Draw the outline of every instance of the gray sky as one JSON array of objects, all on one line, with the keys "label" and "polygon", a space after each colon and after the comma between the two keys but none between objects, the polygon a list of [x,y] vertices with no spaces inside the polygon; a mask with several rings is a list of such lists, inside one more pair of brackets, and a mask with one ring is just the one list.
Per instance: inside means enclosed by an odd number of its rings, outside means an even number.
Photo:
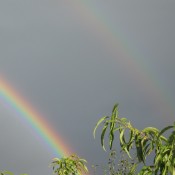
[{"label": "gray sky", "polygon": [[[175,74],[175,48],[175,30],[174,15],[175,1],[149,0],[145,1],[87,0],[61,0],[32,0],[28,1],[20,0],[0,0],[0,75],[8,81],[20,94],[27,101],[45,118],[49,121],[51,125],[62,138],[68,143],[68,147],[75,151],[78,155],[88,160],[89,164],[99,163],[107,156],[100,147],[100,134],[95,141],[92,135],[92,131],[97,120],[104,115],[110,115],[113,105],[118,102],[120,115],[129,118],[136,127],[142,128],[151,125],[160,128],[174,122],[175,107],[175,82],[174,78]],[[52,169],[47,167],[53,157],[53,151],[47,149],[44,142],[38,138],[28,125],[23,124],[14,113],[3,106],[3,101],[0,101],[0,112],[0,170],[8,169],[16,174],[25,173],[32,175],[45,175],[52,174]]]}]

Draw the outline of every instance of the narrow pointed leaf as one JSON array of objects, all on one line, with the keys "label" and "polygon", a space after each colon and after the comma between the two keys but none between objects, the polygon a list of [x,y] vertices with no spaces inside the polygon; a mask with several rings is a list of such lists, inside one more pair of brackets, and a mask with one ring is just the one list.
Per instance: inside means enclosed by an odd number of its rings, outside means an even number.
[{"label": "narrow pointed leaf", "polygon": [[105,116],[101,118],[97,123],[94,129],[93,133],[94,139],[95,137],[96,130],[101,123],[108,118],[110,117],[107,116]]},{"label": "narrow pointed leaf", "polygon": [[118,104],[115,104],[113,108],[112,113],[116,113],[118,109]]},{"label": "narrow pointed leaf", "polygon": [[104,138],[106,131],[106,130],[108,126],[108,122],[106,122],[102,130],[101,139],[101,144],[104,150],[106,151],[104,144]]},{"label": "narrow pointed leaf", "polygon": [[158,134],[158,138],[166,131],[174,127],[172,126],[168,126],[166,127],[160,131],[159,136]]}]

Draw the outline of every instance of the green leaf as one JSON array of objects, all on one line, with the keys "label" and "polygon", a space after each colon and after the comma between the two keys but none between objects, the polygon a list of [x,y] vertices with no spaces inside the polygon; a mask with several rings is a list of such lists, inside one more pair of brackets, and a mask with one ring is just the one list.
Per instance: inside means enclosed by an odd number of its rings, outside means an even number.
[{"label": "green leaf", "polygon": [[121,144],[121,145],[125,144],[124,141],[123,137],[124,135],[125,129],[122,129],[120,132],[120,136],[119,136]]},{"label": "green leaf", "polygon": [[155,159],[155,165],[157,165],[162,158],[161,154],[157,154],[156,158]]},{"label": "green leaf", "polygon": [[137,168],[137,164],[134,164],[128,174],[128,175],[132,175],[135,174],[136,168]]},{"label": "green leaf", "polygon": [[155,133],[153,134],[157,133],[158,135],[159,131],[157,128],[153,127],[147,127],[143,129],[142,132],[149,133]]},{"label": "green leaf", "polygon": [[138,174],[139,175],[152,175],[153,173],[153,172],[150,166],[143,166],[143,168],[141,170]]},{"label": "green leaf", "polygon": [[109,141],[110,151],[112,148],[114,139],[114,135],[113,131],[111,131],[109,137]]},{"label": "green leaf", "polygon": [[125,118],[121,118],[121,121],[124,123],[128,122],[127,121],[127,119]]},{"label": "green leaf", "polygon": [[139,136],[140,133],[136,135],[135,138],[136,149],[137,155],[139,162],[141,162],[145,163],[145,158],[143,154],[143,147],[142,147],[140,135]]},{"label": "green leaf", "polygon": [[94,129],[93,133],[94,139],[95,137],[96,130],[101,123],[108,118],[110,117],[107,116],[105,116],[101,118],[97,123]]},{"label": "green leaf", "polygon": [[113,115],[111,116],[110,127],[109,140],[109,145],[111,150],[112,148],[112,147],[114,139],[115,123],[116,123],[115,118],[115,116]]},{"label": "green leaf", "polygon": [[150,143],[149,143],[144,147],[144,151],[145,155],[148,155],[150,149],[147,148],[150,148]]},{"label": "green leaf", "polygon": [[104,150],[106,151],[104,144],[104,138],[106,131],[107,128],[109,123],[107,122],[106,122],[102,130],[101,139],[101,144]]},{"label": "green leaf", "polygon": [[[129,157],[130,159],[131,157],[131,156],[129,152],[129,148],[131,143],[130,142],[126,143],[125,140],[124,134],[125,130],[124,128],[121,132],[120,130],[120,137],[119,135],[121,145],[123,150],[126,152]],[[129,147],[128,148],[128,146],[129,146]]]},{"label": "green leaf", "polygon": [[158,136],[158,138],[166,131],[174,127],[175,126],[168,126],[164,128],[160,131],[160,132]]},{"label": "green leaf", "polygon": [[118,104],[115,104],[112,111],[112,114],[115,114],[117,118],[118,112]]},{"label": "green leaf", "polygon": [[130,130],[130,137],[128,143],[129,144],[133,141],[134,137],[134,133],[133,130]]}]

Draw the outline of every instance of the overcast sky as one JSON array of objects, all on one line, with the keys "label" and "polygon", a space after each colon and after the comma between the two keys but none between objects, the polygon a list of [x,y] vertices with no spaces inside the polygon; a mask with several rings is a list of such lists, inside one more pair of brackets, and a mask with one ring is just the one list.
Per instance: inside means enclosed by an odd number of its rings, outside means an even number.
[{"label": "overcast sky", "polygon": [[[154,126],[160,128],[174,122],[175,117],[175,71],[174,67],[175,63],[175,23],[174,19],[175,13],[175,0],[150,0],[144,1],[134,0],[130,1],[106,0],[8,0],[0,0],[0,76],[7,80],[19,93],[27,101],[39,112],[64,139],[68,146],[80,156],[88,160],[89,164],[100,163],[106,155],[100,147],[100,134],[94,141],[92,131],[98,119],[104,115],[110,115],[113,105],[119,103],[120,116],[128,118],[136,126],[140,129],[147,126]],[[45,143],[39,140],[27,125],[23,125],[11,110],[4,107],[1,100],[0,105],[0,170],[8,169],[16,174],[25,173],[32,175],[45,175],[52,174],[52,169],[48,167],[53,157],[53,152],[45,147]]]}]

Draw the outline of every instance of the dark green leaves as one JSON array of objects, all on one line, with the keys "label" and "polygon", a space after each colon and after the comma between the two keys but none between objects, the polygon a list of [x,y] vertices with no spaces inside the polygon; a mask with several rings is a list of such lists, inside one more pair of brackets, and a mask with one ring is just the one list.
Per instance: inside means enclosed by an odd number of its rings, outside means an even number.
[{"label": "dark green leaves", "polygon": [[158,136],[159,139],[160,135],[161,137],[163,133],[170,129],[174,127],[175,126],[168,126],[164,128],[160,131],[160,132]]},{"label": "dark green leaves", "polygon": [[[110,150],[112,149],[114,141],[116,137],[117,131],[119,135],[119,141],[121,148],[121,150],[125,152],[131,160],[131,151],[133,154],[133,147],[136,152],[136,156],[139,162],[133,164],[134,170],[140,162],[145,164],[138,175],[148,175],[157,174],[166,175],[169,173],[175,175],[175,123],[171,126],[167,126],[160,131],[156,128],[152,127],[147,127],[142,130],[141,131],[131,125],[131,123],[125,118],[120,118],[118,115],[118,103],[113,107],[111,116],[106,116],[100,119],[97,123],[94,129],[94,136],[95,138],[95,133],[100,124],[102,124],[101,141],[101,145],[105,151],[104,141],[107,132],[108,134],[108,141]],[[155,153],[153,163],[154,164],[146,167],[146,158],[154,151]],[[167,138],[161,134],[163,134],[171,129],[173,129],[172,133]]]},{"label": "dark green leaves", "polygon": [[116,128],[116,123],[118,116],[118,104],[114,105],[112,112],[112,114],[109,118],[109,116],[105,116],[100,119],[97,123],[95,127],[93,133],[95,139],[96,130],[102,122],[103,124],[103,126],[101,134],[101,145],[104,150],[106,150],[105,147],[104,142],[106,133],[108,128],[109,128],[109,146],[111,150],[112,148],[114,139],[114,135]]},{"label": "dark green leaves", "polygon": [[139,173],[137,174],[140,175],[153,175],[153,171],[151,166],[143,166],[143,167]]},{"label": "dark green leaves", "polygon": [[101,118],[97,123],[94,129],[93,134],[93,135],[95,139],[96,130],[100,124],[104,121],[105,121],[110,117],[107,116],[105,116]]},{"label": "dark green leaves", "polygon": [[106,131],[107,128],[109,123],[107,122],[106,121],[102,130],[101,137],[101,144],[104,150],[106,150],[104,144],[104,138]]}]

